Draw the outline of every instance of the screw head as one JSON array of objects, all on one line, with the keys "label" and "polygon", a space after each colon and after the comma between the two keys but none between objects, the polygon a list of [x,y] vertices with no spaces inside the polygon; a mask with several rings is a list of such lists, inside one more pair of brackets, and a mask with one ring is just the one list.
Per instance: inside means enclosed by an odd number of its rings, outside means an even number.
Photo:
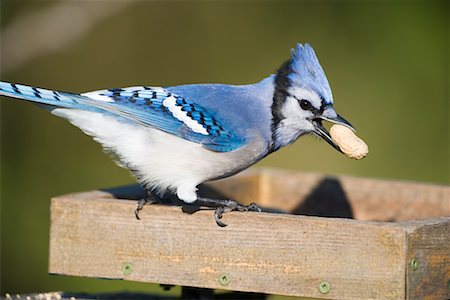
[{"label": "screw head", "polygon": [[227,274],[221,274],[218,279],[219,283],[223,286],[227,286],[229,284],[230,280],[230,276]]},{"label": "screw head", "polygon": [[320,293],[325,294],[327,294],[331,289],[331,284],[327,281],[321,281],[319,285],[319,289]]},{"label": "screw head", "polygon": [[416,257],[414,256],[411,260],[411,262],[410,262],[412,270],[415,271],[418,269],[419,265],[419,263]]},{"label": "screw head", "polygon": [[124,275],[130,275],[133,271],[133,267],[132,263],[128,262],[124,262],[122,265],[122,271]]}]

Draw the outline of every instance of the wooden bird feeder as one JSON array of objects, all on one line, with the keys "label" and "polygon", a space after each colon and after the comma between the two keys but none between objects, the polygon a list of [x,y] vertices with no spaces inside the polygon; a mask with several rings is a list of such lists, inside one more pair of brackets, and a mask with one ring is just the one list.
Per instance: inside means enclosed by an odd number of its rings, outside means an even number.
[{"label": "wooden bird feeder", "polygon": [[142,196],[142,191],[137,187],[120,188],[107,191],[92,191],[61,196],[51,199],[51,215],[49,273],[77,276],[118,279],[172,285],[330,299],[450,299],[450,187],[427,184],[366,179],[344,176],[331,176],[263,169],[249,172],[227,179],[210,183],[201,188],[201,194],[233,198],[245,202],[256,202],[266,209],[264,213],[236,212],[224,214],[223,221],[229,226],[222,228],[215,224],[212,210],[203,209],[191,214],[182,212],[178,206],[148,205],[141,211],[141,221],[134,217],[135,200]]}]

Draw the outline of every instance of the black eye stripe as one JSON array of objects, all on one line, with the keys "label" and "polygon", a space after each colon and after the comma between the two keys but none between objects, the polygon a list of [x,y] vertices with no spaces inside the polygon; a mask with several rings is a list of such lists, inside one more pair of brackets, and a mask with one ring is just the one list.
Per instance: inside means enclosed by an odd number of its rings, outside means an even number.
[{"label": "black eye stripe", "polygon": [[323,104],[322,107],[319,109],[315,108],[311,103],[311,102],[305,99],[300,99],[295,96],[291,94],[286,94],[296,99],[298,101],[299,105],[303,110],[307,110],[312,112],[313,114],[318,115],[322,113],[324,109],[324,108]]}]

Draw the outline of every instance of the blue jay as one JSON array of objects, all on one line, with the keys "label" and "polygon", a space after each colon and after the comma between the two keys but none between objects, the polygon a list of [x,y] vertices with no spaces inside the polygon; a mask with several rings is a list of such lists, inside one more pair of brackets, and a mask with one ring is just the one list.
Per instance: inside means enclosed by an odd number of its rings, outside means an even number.
[{"label": "blue jay", "polygon": [[197,195],[197,186],[204,182],[227,177],[242,171],[277,150],[294,142],[302,135],[311,133],[322,138],[332,146],[340,151],[322,124],[323,120],[343,125],[353,129],[350,123],[336,113],[333,106],[333,99],[329,83],[313,49],[309,44],[298,44],[291,51],[291,57],[272,75],[255,84],[243,85],[208,84],[194,84],[165,87],[139,86],[101,90],[79,94],[48,90],[19,84],[0,82],[0,95],[7,96],[34,102],[57,116],[64,118],[100,143],[106,151],[114,154],[120,166],[127,167],[149,194],[148,198],[139,201],[135,211],[137,219],[144,204],[161,200],[164,194],[168,193],[187,203],[215,208],[215,221],[220,226],[226,226],[221,220],[223,213],[231,211],[261,211],[255,203],[245,206],[233,200],[203,198]]}]

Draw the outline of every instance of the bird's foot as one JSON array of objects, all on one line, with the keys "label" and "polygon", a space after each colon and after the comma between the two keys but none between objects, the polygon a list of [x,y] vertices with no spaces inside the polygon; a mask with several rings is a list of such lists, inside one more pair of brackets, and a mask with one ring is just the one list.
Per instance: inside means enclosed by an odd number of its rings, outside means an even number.
[{"label": "bird's foot", "polygon": [[140,220],[139,214],[142,209],[143,209],[145,205],[149,204],[153,204],[158,202],[157,198],[151,195],[147,197],[139,200],[138,199],[137,205],[135,209],[135,213],[136,219]]},{"label": "bird's foot", "polygon": [[221,219],[224,213],[234,211],[239,211],[244,212],[248,211],[261,212],[261,208],[256,204],[255,203],[251,203],[251,204],[246,206],[238,203],[239,202],[234,201],[233,205],[227,206],[220,206],[216,208],[214,216],[216,222],[220,227],[224,227],[228,225],[224,224]]},{"label": "bird's foot", "polygon": [[223,227],[227,226],[221,219],[224,213],[235,211],[239,211],[243,212],[250,211],[261,212],[260,208],[257,204],[253,203],[249,205],[243,205],[238,202],[234,200],[225,200],[205,198],[200,198],[195,202],[198,204],[210,207],[216,207],[215,211],[214,216],[216,222],[218,226]]}]

